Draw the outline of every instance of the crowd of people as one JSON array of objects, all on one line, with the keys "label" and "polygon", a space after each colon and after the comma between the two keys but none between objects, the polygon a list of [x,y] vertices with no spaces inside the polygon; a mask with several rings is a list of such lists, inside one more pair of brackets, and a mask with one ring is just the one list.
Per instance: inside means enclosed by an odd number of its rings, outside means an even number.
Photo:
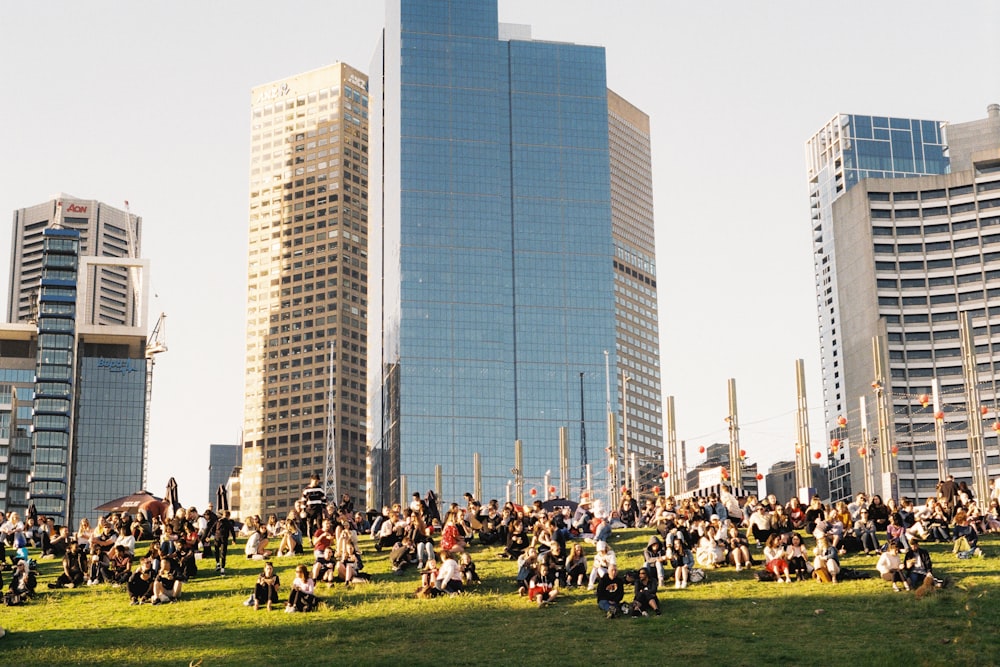
[{"label": "crowd of people", "polygon": [[[318,587],[338,585],[349,587],[368,580],[358,534],[369,534],[375,553],[385,552],[393,575],[420,574],[415,593],[420,598],[455,595],[480,582],[473,554],[514,561],[512,589],[538,607],[552,605],[570,586],[590,591],[606,615],[659,615],[663,609],[658,594],[668,585],[679,591],[703,579],[710,570],[732,566],[737,573],[752,570],[756,579],[786,584],[811,579],[834,584],[849,574],[840,561],[848,553],[872,556],[875,573],[897,591],[916,589],[936,580],[925,541],[949,542],[959,558],[978,556],[979,535],[1000,531],[1000,505],[995,497],[980,504],[965,484],[943,479],[936,496],[919,506],[905,497],[897,501],[859,492],[851,501],[825,505],[818,496],[803,505],[796,497],[782,504],[773,496],[738,499],[724,486],[718,494],[677,498],[657,494],[640,504],[627,492],[615,512],[606,510],[600,502],[556,503],[548,510],[540,500],[524,506],[490,501],[484,506],[468,493],[465,504],[440,508],[432,491],[424,498],[415,492],[409,505],[384,506],[380,512],[356,512],[348,495],[331,504],[314,476],[287,516],[249,517],[239,525],[228,512],[179,507],[165,518],[115,513],[98,518],[95,527],[83,518],[74,533],[41,517],[0,516],[0,557],[11,562],[12,579],[5,599],[16,603],[34,596],[38,578],[29,549],[43,559],[60,559],[61,571],[47,586],[52,589],[108,584],[125,590],[132,605],[176,603],[201,566],[214,561],[216,574],[225,577],[229,547],[243,537],[246,561],[264,561],[251,593],[243,603],[258,610],[282,606],[288,613],[313,611],[322,603]],[[648,540],[640,557],[622,564],[612,545],[614,530],[624,527],[648,530]],[[313,560],[296,565],[290,587],[284,590],[275,563],[290,555]],[[138,541],[150,541],[142,554],[135,553]]]}]

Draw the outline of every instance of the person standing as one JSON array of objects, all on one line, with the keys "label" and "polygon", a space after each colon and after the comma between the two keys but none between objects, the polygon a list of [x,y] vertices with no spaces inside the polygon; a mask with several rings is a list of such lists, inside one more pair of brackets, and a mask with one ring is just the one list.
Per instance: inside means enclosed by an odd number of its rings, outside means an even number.
[{"label": "person standing", "polygon": [[221,575],[225,575],[225,571],[229,542],[236,543],[236,529],[229,510],[223,510],[221,514],[216,520],[214,528],[215,531],[213,545],[217,572]]},{"label": "person standing", "polygon": [[309,485],[302,491],[302,502],[304,503],[307,525],[307,532],[311,537],[319,529],[322,520],[325,507],[327,501],[325,492],[320,485],[320,477],[316,474],[311,475]]}]

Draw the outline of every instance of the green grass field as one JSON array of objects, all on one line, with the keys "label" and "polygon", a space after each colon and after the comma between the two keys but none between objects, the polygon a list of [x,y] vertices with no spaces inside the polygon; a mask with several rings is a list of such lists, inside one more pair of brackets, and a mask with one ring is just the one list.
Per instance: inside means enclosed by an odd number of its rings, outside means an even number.
[{"label": "green grass field", "polygon": [[[182,601],[175,604],[130,606],[126,592],[106,585],[50,591],[46,586],[60,569],[58,561],[40,561],[39,596],[20,607],[0,607],[0,623],[9,633],[0,642],[0,665],[204,665],[461,665],[465,664],[574,665],[582,664],[753,665],[883,665],[902,662],[912,665],[1000,665],[1000,539],[989,535],[980,541],[987,558],[961,560],[951,554],[950,545],[929,545],[937,576],[947,578],[950,585],[919,600],[911,593],[895,593],[879,578],[843,582],[837,585],[806,582],[783,585],[755,582],[751,572],[736,573],[732,567],[710,571],[706,582],[679,591],[670,586],[659,593],[665,611],[661,617],[606,619],[586,589],[568,589],[555,605],[540,610],[514,591],[516,564],[497,558],[499,548],[472,548],[483,583],[458,596],[423,600],[413,597],[420,576],[412,570],[399,577],[390,572],[386,552],[377,555],[366,538],[361,539],[371,583],[317,589],[326,604],[318,612],[293,614],[244,607],[262,563],[243,559],[241,548],[233,547],[225,578],[214,574],[214,563],[205,562],[199,576],[187,584]],[[611,540],[621,568],[638,568],[649,531],[622,530]],[[305,557],[274,560],[286,593],[296,564],[312,560]],[[875,557],[845,556],[843,566],[874,573]]]}]

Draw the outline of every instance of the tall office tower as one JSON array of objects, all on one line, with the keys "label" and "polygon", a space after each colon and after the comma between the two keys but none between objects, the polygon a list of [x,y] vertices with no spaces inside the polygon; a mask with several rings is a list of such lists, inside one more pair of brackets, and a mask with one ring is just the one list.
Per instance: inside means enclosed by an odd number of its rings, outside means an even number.
[{"label": "tall office tower", "polygon": [[[850,413],[846,429],[850,445],[846,449],[854,490],[884,492],[887,473],[895,473],[898,494],[921,500],[934,496],[936,483],[947,473],[981,487],[988,462],[997,474],[997,434],[989,425],[995,422],[1000,372],[996,351],[1000,333],[1000,200],[1000,106],[990,105],[988,119],[944,126],[949,142],[948,153],[952,165],[966,165],[947,174],[909,178],[863,178],[832,205],[829,227],[833,234],[835,262],[829,267],[839,309],[838,398]],[[885,398],[884,428],[877,428],[873,339],[879,335],[884,342],[882,355],[887,366],[880,389]],[[971,317],[968,354],[963,346],[961,321]],[[867,420],[862,420],[858,408],[861,396],[867,399]],[[861,442],[860,426],[866,426],[871,437]],[[984,488],[974,488],[978,498],[989,497]]]},{"label": "tall office tower", "polygon": [[616,314],[616,342],[620,372],[618,378],[627,384],[621,413],[629,422],[621,432],[629,453],[635,455],[636,485],[663,484],[660,474],[668,469],[664,457],[664,438],[659,351],[658,309],[652,186],[652,173],[649,116],[609,89],[608,94],[608,127],[610,160],[612,232],[615,249],[614,265]]},{"label": "tall office tower", "polygon": [[[60,193],[54,200],[14,211],[11,251],[11,278],[8,299],[8,322],[35,321],[42,265],[43,231],[50,226],[56,214],[58,203],[62,204],[62,227],[80,232],[80,255],[117,258],[138,258],[141,245],[141,218],[95,200],[84,200]],[[109,325],[134,326],[145,306],[134,302],[136,288],[134,275],[125,266],[103,265],[92,269],[96,273],[88,278],[92,292],[85,296],[90,308],[86,314],[88,321]]]},{"label": "tall office tower", "polygon": [[33,410],[36,346],[36,326],[27,324],[2,324],[0,328],[0,459],[4,468],[0,473],[0,506],[9,511],[17,511],[23,514],[28,505],[28,482],[31,472],[31,427]]},{"label": "tall office tower", "polygon": [[235,469],[241,465],[241,454],[242,447],[238,445],[218,444],[210,444],[209,478],[207,502],[214,504],[217,502],[217,492],[220,485],[226,487]]},{"label": "tall office tower", "polygon": [[36,324],[16,323],[0,327],[0,422],[7,430],[0,428],[0,449],[7,443],[9,455],[7,509],[25,510],[30,501],[40,514],[54,518],[57,524],[76,524],[80,518],[91,517],[97,505],[135,491],[144,483],[146,406],[145,311],[133,312],[137,326],[106,324],[92,320],[86,305],[86,295],[93,295],[105,268],[127,272],[135,289],[131,303],[145,304],[145,279],[149,263],[144,260],[81,256],[81,231],[61,227],[59,206],[50,225],[40,231],[39,268]]},{"label": "tall office tower", "polygon": [[[604,496],[609,486],[609,413],[620,419],[622,370],[643,414],[630,419],[639,453],[655,449],[662,470],[662,450],[651,447],[655,395],[658,354],[639,355],[642,345],[658,348],[642,336],[655,309],[648,173],[648,130],[644,116],[607,91],[603,48],[532,40],[527,26],[498,25],[496,2],[395,0],[387,2],[387,24],[372,67],[372,109],[379,130],[373,132],[372,285],[369,372],[370,503],[398,502],[410,492],[433,489],[446,501],[459,500],[463,493],[527,501],[554,493],[576,495],[587,485]],[[617,321],[642,310],[641,322],[634,331]],[[610,449],[621,461],[621,438]],[[614,199],[627,194],[636,200],[629,205]]]},{"label": "tall office tower", "polygon": [[339,63],[252,89],[250,104],[252,123],[244,435],[242,446],[241,511],[245,515],[289,510],[314,472],[322,476],[332,501],[345,492],[359,501],[365,472],[366,346],[368,298],[368,108],[367,77],[357,70]]},{"label": "tall office tower", "polygon": [[[837,114],[806,143],[806,153],[813,248],[814,272],[822,368],[825,430],[830,439],[845,440],[846,434],[837,421],[851,410],[857,410],[857,397],[850,398],[844,390],[843,369],[844,351],[836,270],[835,232],[831,210],[835,201],[865,178],[904,178],[928,174],[942,174],[948,170],[941,122],[849,114]],[[835,501],[851,496],[850,459],[846,445],[829,456],[831,499]]]}]

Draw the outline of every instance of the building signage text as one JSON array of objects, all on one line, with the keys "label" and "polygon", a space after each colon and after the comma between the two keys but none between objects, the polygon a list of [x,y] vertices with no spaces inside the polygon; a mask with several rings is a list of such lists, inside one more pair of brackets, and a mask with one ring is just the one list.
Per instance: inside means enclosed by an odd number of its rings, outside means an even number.
[{"label": "building signage text", "polygon": [[121,373],[123,376],[138,371],[138,361],[134,359],[112,358],[114,359],[100,358],[97,365],[98,368],[106,368],[108,372],[115,373]]},{"label": "building signage text", "polygon": [[76,204],[69,204],[68,209],[67,207],[67,212],[72,213],[86,213],[88,209],[88,206],[83,206]]},{"label": "building signage text", "polygon": [[290,93],[290,86],[286,83],[281,83],[283,84],[273,86],[259,95],[258,96],[255,103],[259,104],[263,102],[270,101],[286,95]]}]

